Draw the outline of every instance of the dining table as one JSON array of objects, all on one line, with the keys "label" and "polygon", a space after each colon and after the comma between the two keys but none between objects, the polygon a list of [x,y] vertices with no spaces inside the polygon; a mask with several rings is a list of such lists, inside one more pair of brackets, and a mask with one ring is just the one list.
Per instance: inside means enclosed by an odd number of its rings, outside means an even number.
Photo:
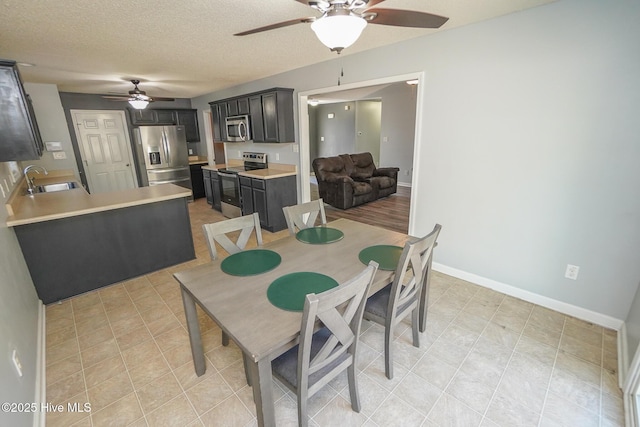
[{"label": "dining table", "polygon": [[[275,413],[271,361],[298,343],[303,312],[278,308],[268,299],[267,292],[272,283],[283,276],[301,272],[317,273],[328,276],[340,284],[346,282],[367,267],[359,257],[359,252],[369,247],[379,245],[403,246],[409,237],[408,235],[347,219],[339,219],[328,223],[324,227],[340,231],[344,237],[327,243],[308,243],[293,236],[289,236],[264,244],[260,249],[272,251],[280,255],[280,262],[273,268],[260,274],[238,275],[225,273],[222,267],[224,259],[219,259],[173,274],[181,289],[195,371],[199,377],[207,370],[196,308],[196,304],[221,327],[242,351],[248,371],[247,376],[251,383],[259,426],[275,426]],[[370,289],[369,296],[381,289],[393,280],[394,271],[378,269]]]}]

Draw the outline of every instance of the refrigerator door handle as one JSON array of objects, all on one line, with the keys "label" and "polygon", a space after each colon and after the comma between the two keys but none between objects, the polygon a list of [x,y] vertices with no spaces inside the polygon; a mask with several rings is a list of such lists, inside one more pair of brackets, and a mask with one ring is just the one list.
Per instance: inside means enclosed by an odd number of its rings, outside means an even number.
[{"label": "refrigerator door handle", "polygon": [[166,162],[169,166],[171,164],[170,151],[169,146],[169,142],[165,131],[163,128],[162,135],[163,147],[164,149]]}]

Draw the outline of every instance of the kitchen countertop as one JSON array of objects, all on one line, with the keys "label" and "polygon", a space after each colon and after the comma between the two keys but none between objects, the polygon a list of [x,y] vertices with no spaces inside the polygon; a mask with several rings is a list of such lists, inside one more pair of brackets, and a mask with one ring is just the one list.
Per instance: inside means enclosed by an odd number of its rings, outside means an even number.
[{"label": "kitchen countertop", "polygon": [[34,180],[36,185],[73,181],[77,182],[80,187],[73,189],[47,193],[40,193],[30,196],[26,194],[26,182],[23,177],[22,181],[17,185],[7,202],[8,217],[5,223],[10,227],[106,211],[191,196],[191,190],[172,184],[166,184],[148,187],[143,187],[106,193],[90,194],[83,188],[73,174],[55,174],[51,170],[49,176],[42,178],[37,176]]},{"label": "kitchen countertop", "polygon": [[[249,171],[239,172],[238,175],[254,178],[263,179],[269,179],[297,175],[297,169],[295,165],[276,164],[272,164],[266,169],[261,169]],[[238,164],[234,163],[226,164],[220,164],[203,166],[203,169],[206,169],[214,171],[224,168],[242,166],[242,161]]]},{"label": "kitchen countertop", "polygon": [[189,156],[188,161],[189,159],[189,165],[208,164],[208,160],[207,157],[201,156]]}]

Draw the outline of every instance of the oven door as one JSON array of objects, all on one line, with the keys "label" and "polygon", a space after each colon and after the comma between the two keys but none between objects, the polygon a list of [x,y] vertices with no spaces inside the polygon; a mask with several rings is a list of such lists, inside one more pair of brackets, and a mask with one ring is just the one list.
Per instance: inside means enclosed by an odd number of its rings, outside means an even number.
[{"label": "oven door", "polygon": [[221,209],[224,216],[231,218],[241,216],[241,208],[240,197],[239,180],[238,175],[233,173],[226,173],[218,171],[218,175],[220,180],[221,194]]}]

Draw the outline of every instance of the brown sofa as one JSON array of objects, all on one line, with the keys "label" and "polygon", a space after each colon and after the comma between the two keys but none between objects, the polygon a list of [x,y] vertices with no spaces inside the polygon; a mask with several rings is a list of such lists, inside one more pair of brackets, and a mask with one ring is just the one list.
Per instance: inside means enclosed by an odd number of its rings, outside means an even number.
[{"label": "brown sofa", "polygon": [[371,153],[366,152],[355,154],[343,154],[332,157],[315,158],[311,164],[318,182],[319,196],[327,203],[337,208],[346,209],[388,196],[397,191],[397,177],[399,168],[394,167],[376,168]]}]

